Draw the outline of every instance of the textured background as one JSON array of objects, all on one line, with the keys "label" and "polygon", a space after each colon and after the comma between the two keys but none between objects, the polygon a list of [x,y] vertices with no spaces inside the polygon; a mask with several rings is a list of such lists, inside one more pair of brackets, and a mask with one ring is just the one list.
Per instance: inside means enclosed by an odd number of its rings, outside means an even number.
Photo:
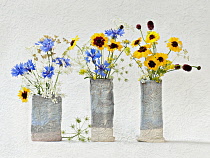
[{"label": "textured background", "polygon": [[[19,158],[44,157],[113,157],[182,157],[208,157],[210,144],[210,102],[209,62],[210,56],[209,51],[210,0],[178,0],[174,1],[170,0],[155,0],[151,1],[145,0],[67,0],[0,0],[0,82],[0,158],[6,158],[15,157]],[[146,21],[153,20],[155,24],[155,30],[161,35],[160,47],[163,51],[165,46],[163,42],[173,36],[179,37],[183,42],[185,48],[189,51],[190,59],[189,64],[201,65],[203,70],[199,71],[194,70],[189,73],[181,71],[166,74],[163,79],[163,110],[164,132],[165,139],[172,142],[163,144],[138,143],[135,139],[140,130],[140,88],[138,80],[138,71],[134,68],[129,70],[129,83],[114,81],[115,112],[114,121],[114,132],[117,142],[111,143],[79,143],[75,142],[71,143],[64,141],[57,143],[46,143],[30,142],[31,101],[23,105],[18,98],[17,94],[21,83],[20,79],[12,78],[10,72],[11,68],[17,63],[26,61],[30,56],[24,48],[34,44],[43,34],[53,35],[55,34],[61,37],[74,38],[77,34],[82,39],[77,44],[81,44],[89,38],[94,32],[100,32],[115,26],[112,20],[119,18],[128,23],[134,26],[138,23],[142,24],[143,31],[146,32]],[[68,76],[63,76],[63,91],[68,95],[63,100],[63,116],[62,129],[68,129],[68,126],[73,122],[75,117],[90,116],[90,103],[89,80],[85,80],[75,72]],[[139,37],[138,31],[128,33],[133,39]],[[179,60],[184,63],[185,61],[181,59]]]}]

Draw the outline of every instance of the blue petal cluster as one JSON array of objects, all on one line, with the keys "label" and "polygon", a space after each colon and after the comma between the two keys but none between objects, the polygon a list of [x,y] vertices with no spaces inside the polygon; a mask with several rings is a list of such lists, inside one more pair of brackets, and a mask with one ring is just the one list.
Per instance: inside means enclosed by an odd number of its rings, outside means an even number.
[{"label": "blue petal cluster", "polygon": [[67,59],[63,58],[55,58],[57,59],[53,59],[53,63],[54,62],[60,66],[65,66],[66,67],[71,66],[70,61],[70,59],[66,58]]},{"label": "blue petal cluster", "polygon": [[27,71],[31,72],[32,70],[36,70],[35,67],[35,66],[32,61],[33,60],[28,60],[28,62],[24,63],[24,67]]},{"label": "blue petal cluster", "polygon": [[15,67],[11,69],[11,73],[13,77],[14,75],[16,77],[20,75],[23,75],[25,73],[33,71],[31,70],[36,70],[35,66],[32,61],[33,60],[28,60],[28,62],[24,63],[16,64],[18,65],[14,66]]},{"label": "blue petal cluster", "polygon": [[119,28],[120,29],[115,30],[111,29],[109,30],[105,30],[105,34],[108,36],[111,36],[111,38],[116,39],[118,35],[121,36],[123,36],[124,32],[125,34],[124,30]]},{"label": "blue petal cluster", "polygon": [[54,67],[52,66],[48,66],[44,67],[45,69],[44,71],[43,69],[42,75],[45,79],[47,77],[51,79],[54,74]]},{"label": "blue petal cluster", "polygon": [[94,64],[96,65],[98,69],[94,70],[96,73],[104,77],[106,76],[105,70],[106,71],[110,71],[112,69],[108,68],[110,64],[106,61],[105,61],[103,65],[102,63],[101,65],[100,60],[97,61],[98,64]]},{"label": "blue petal cluster", "polygon": [[38,41],[39,42],[34,44],[39,45],[41,45],[40,49],[45,52],[47,52],[51,50],[54,45],[54,41],[52,39],[46,38],[44,40]]},{"label": "blue petal cluster", "polygon": [[24,64],[22,63],[15,65],[14,68],[11,69],[12,73],[11,71],[12,76],[18,77],[16,76],[23,75],[27,70],[24,68]]},{"label": "blue petal cluster", "polygon": [[89,51],[84,52],[86,53],[87,57],[85,57],[86,62],[90,63],[88,62],[90,62],[89,58],[91,58],[92,62],[95,63],[95,60],[101,57],[102,56],[100,52],[95,49],[92,49]]}]

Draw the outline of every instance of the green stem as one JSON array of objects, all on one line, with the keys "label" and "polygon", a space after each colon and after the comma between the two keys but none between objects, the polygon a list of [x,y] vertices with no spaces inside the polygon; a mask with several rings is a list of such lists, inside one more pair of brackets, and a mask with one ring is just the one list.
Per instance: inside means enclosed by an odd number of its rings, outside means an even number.
[{"label": "green stem", "polygon": [[142,38],[144,40],[145,44],[146,42],[143,35],[141,28],[140,30]]},{"label": "green stem", "polygon": [[120,53],[116,60],[115,60],[113,64],[115,64],[118,59],[121,55],[123,51],[124,51],[126,47],[124,47],[124,48]]},{"label": "green stem", "polygon": [[135,58],[133,58],[137,64],[141,69],[141,70],[143,73],[144,75],[144,72],[141,66],[141,64],[140,66]]},{"label": "green stem", "polygon": [[60,70],[57,75],[54,87],[55,91],[56,89],[56,85],[58,81],[58,78],[60,74]]},{"label": "green stem", "polygon": [[26,76],[24,76],[29,82],[30,83],[32,83],[30,84],[36,87]]},{"label": "green stem", "polygon": [[[88,69],[88,73],[89,72],[88,74],[91,75],[89,76],[93,78],[93,76],[89,67],[86,61],[86,65]],[[81,48],[77,45],[76,45],[79,49],[83,57],[84,60],[85,58],[85,57]]]},{"label": "green stem", "polygon": [[[110,67],[110,71],[107,73],[106,78],[109,78],[110,76],[110,74],[112,70]],[[113,58],[113,51],[111,54],[111,58]],[[112,63],[115,64],[115,63],[116,62]],[[111,62],[110,64],[112,64]]]},{"label": "green stem", "polygon": [[48,52],[47,51],[47,55],[49,64],[49,69],[50,67],[50,60]]},{"label": "green stem", "polygon": [[38,87],[39,85],[38,94],[40,94],[40,89],[41,87],[42,91],[44,91],[42,86],[41,85],[41,84],[38,78],[34,72],[33,70],[32,73],[35,77],[35,78],[37,81]]}]

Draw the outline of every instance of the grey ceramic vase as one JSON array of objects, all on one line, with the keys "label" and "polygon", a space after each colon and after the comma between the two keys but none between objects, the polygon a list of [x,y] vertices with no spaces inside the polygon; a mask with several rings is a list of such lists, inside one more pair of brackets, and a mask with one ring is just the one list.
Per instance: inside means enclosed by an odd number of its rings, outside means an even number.
[{"label": "grey ceramic vase", "polygon": [[56,97],[57,103],[52,102],[52,99],[50,98],[45,98],[39,95],[33,95],[32,100],[32,113],[31,132],[31,137],[32,141],[60,141],[62,140],[61,133],[61,128],[62,110],[62,98],[60,97]]},{"label": "grey ceramic vase", "polygon": [[143,142],[164,142],[165,140],[163,136],[163,128],[162,109],[162,82],[158,83],[155,81],[147,81],[144,83],[140,83],[141,89],[141,115],[140,132],[140,136],[138,139],[138,141]]},{"label": "grey ceramic vase", "polygon": [[113,136],[113,124],[114,110],[114,106],[113,87],[113,81],[110,79],[97,79],[95,80],[91,79],[90,81],[90,85],[91,105],[91,141],[96,142],[112,142],[116,139]]}]

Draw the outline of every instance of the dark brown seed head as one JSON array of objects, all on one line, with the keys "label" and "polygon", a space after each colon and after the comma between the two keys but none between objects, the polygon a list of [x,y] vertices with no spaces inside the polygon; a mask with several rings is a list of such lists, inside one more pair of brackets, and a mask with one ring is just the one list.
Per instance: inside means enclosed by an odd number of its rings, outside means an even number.
[{"label": "dark brown seed head", "polygon": [[122,25],[121,24],[119,28],[122,29],[125,27]]},{"label": "dark brown seed head", "polygon": [[136,27],[139,31],[141,29],[141,25],[139,24],[137,24]]},{"label": "dark brown seed head", "polygon": [[200,70],[201,68],[201,66],[199,66],[198,65],[197,70]]},{"label": "dark brown seed head", "polygon": [[183,70],[188,71],[188,72],[192,70],[192,67],[190,65],[186,64],[185,63],[182,67]]},{"label": "dark brown seed head", "polygon": [[152,21],[148,21],[147,25],[149,30],[153,30],[154,28],[154,23]]},{"label": "dark brown seed head", "polygon": [[176,63],[174,68],[177,70],[181,68],[182,67],[178,64],[177,65]]}]

